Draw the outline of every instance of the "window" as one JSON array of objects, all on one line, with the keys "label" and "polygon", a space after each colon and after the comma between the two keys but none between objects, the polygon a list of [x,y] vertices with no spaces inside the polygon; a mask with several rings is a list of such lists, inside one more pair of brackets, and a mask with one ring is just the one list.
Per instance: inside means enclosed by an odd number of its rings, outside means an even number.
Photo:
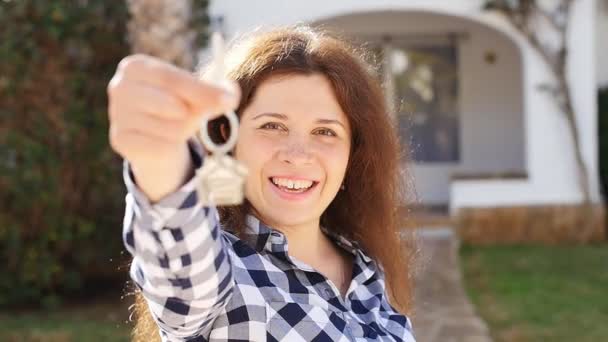
[{"label": "window", "polygon": [[411,157],[415,162],[424,163],[449,162],[458,162],[460,158],[459,135],[458,92],[458,53],[455,39],[429,39],[422,37],[412,37],[417,39],[400,40],[391,38],[374,50],[383,62],[382,74],[389,102],[397,116],[400,139],[412,152]]}]

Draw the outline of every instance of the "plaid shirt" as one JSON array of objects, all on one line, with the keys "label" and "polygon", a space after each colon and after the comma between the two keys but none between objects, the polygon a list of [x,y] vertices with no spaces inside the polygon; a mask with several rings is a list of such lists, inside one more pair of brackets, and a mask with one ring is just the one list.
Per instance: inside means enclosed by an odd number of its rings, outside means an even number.
[{"label": "plaid shirt", "polygon": [[[289,255],[287,240],[281,232],[265,225],[253,216],[248,216],[246,234],[240,239],[220,226],[217,211],[212,207],[204,207],[197,201],[195,177],[153,205],[135,183],[129,164],[125,159],[123,176],[127,189],[123,234],[124,244],[133,257],[129,274],[146,299],[152,316],[157,323],[162,341],[414,341],[410,319],[393,309],[387,300],[382,269],[360,249],[358,244],[322,229],[334,242],[354,256],[353,278],[344,299],[333,283],[313,268]],[[202,164],[202,148],[194,139],[188,143],[196,168]]]}]

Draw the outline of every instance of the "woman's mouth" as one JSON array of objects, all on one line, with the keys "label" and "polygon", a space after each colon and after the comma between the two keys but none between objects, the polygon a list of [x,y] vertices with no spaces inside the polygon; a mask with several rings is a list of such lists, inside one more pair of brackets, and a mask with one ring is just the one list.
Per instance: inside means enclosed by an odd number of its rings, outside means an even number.
[{"label": "woman's mouth", "polygon": [[272,185],[279,193],[279,195],[287,195],[285,196],[280,196],[287,199],[299,199],[304,197],[304,195],[310,193],[312,189],[314,189],[319,182],[311,180],[303,179],[298,179],[282,177],[270,177],[269,180]]}]

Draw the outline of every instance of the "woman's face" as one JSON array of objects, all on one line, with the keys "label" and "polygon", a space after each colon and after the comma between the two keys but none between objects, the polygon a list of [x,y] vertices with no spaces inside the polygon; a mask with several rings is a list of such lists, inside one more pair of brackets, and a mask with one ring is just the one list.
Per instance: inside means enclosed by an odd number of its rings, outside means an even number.
[{"label": "woman's face", "polygon": [[249,168],[245,190],[246,196],[262,221],[274,227],[289,227],[317,221],[339,191],[348,163],[351,140],[351,132],[347,118],[337,101],[329,80],[320,74],[304,75],[273,76],[259,85],[254,97],[241,116],[238,142],[234,155]]}]

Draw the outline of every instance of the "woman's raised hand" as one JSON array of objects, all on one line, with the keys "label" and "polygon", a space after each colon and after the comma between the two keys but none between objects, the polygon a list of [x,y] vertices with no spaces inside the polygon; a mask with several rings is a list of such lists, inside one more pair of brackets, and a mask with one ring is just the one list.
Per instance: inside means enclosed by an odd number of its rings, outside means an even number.
[{"label": "woman's raised hand", "polygon": [[198,79],[193,74],[156,58],[144,55],[131,55],[122,60],[108,86],[109,107],[108,112],[110,124],[109,141],[112,148],[130,163],[138,185],[151,201],[155,201],[172,192],[184,183],[194,173],[186,142],[199,129],[203,116],[207,115],[212,118],[237,107],[240,95],[238,88],[234,83],[229,90]]}]

